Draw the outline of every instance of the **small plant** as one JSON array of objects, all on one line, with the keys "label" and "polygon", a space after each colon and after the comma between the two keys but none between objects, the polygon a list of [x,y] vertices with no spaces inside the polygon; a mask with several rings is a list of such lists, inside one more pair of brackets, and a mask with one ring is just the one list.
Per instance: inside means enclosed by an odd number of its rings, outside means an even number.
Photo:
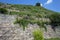
[{"label": "small plant", "polygon": [[34,13],[32,12],[37,13],[38,13],[38,10],[34,9],[30,12]]},{"label": "small plant", "polygon": [[41,30],[34,30],[33,34],[34,40],[44,40],[43,33]]},{"label": "small plant", "polygon": [[16,15],[20,13],[18,12],[13,11],[9,13],[11,14],[9,15],[13,15],[16,14]]},{"label": "small plant", "polygon": [[39,21],[39,18],[42,18],[42,15],[38,13],[37,12],[36,16],[38,19]]},{"label": "small plant", "polygon": [[37,21],[35,20],[29,20],[30,24],[32,24],[32,25],[37,23]]},{"label": "small plant", "polygon": [[7,12],[7,9],[3,8],[0,8],[0,13],[5,14],[7,14],[8,10]]},{"label": "small plant", "polygon": [[37,25],[45,29],[46,32],[47,30],[46,26],[44,26],[45,23],[41,21],[37,21]]},{"label": "small plant", "polygon": [[19,24],[23,29],[24,31],[25,29],[29,23],[29,21],[25,19],[22,19],[16,18],[16,22],[15,20],[14,24]]}]

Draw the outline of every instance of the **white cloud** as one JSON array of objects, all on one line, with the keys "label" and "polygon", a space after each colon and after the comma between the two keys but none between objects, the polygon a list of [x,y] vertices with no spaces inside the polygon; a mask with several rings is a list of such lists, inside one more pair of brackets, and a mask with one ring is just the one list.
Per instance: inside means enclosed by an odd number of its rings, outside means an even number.
[{"label": "white cloud", "polygon": [[40,5],[43,6],[43,4]]},{"label": "white cloud", "polygon": [[53,0],[47,0],[47,3],[46,1],[45,5],[48,4],[49,4],[53,2]]}]

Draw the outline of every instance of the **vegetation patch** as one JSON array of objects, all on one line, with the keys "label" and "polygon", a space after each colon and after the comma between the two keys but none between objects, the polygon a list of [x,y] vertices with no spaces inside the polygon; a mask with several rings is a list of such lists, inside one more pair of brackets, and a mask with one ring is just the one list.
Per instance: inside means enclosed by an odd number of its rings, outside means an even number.
[{"label": "vegetation patch", "polygon": [[3,14],[8,14],[8,10],[4,8],[0,8],[0,13]]},{"label": "vegetation patch", "polygon": [[16,18],[16,22],[15,20],[14,24],[19,24],[21,28],[22,27],[24,31],[25,29],[29,23],[30,22],[25,19],[20,19]]},{"label": "vegetation patch", "polygon": [[60,40],[60,38],[51,38],[49,39],[44,39],[47,40]]},{"label": "vegetation patch", "polygon": [[43,33],[41,30],[34,30],[33,34],[34,40],[44,40]]},{"label": "vegetation patch", "polygon": [[55,14],[51,14],[49,17],[51,21],[50,25],[51,25],[53,30],[55,31],[55,28],[58,26],[60,26],[60,14],[58,13],[53,13]]}]

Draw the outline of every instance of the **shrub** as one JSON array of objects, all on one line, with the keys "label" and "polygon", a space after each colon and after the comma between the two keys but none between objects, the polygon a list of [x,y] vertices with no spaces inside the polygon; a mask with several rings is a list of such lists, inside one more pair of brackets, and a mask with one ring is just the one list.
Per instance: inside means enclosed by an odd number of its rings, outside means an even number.
[{"label": "shrub", "polygon": [[36,3],[36,6],[41,6],[40,3]]},{"label": "shrub", "polygon": [[44,40],[43,33],[41,30],[35,30],[33,33],[34,40]]},{"label": "shrub", "polygon": [[32,12],[37,13],[38,11],[39,10],[34,9],[30,12],[34,13]]},{"label": "shrub", "polygon": [[30,24],[32,24],[32,25],[38,22],[35,20],[29,20]]},{"label": "shrub", "polygon": [[0,8],[0,13],[5,14],[7,14],[8,10],[7,12],[7,9],[3,8]]},{"label": "shrub", "polygon": [[60,25],[60,14],[56,13],[52,13],[54,14],[51,14],[49,18],[50,18],[51,22],[50,24],[51,24],[53,30],[55,31],[55,27]]},{"label": "shrub", "polygon": [[47,30],[46,26],[44,26],[45,22],[39,21],[37,21],[37,25],[45,29],[46,32]]},{"label": "shrub", "polygon": [[37,18],[42,18],[42,15],[38,13],[36,15]]},{"label": "shrub", "polygon": [[16,18],[16,22],[15,20],[14,24],[19,24],[23,29],[24,31],[25,29],[29,23],[30,22],[25,19],[22,19]]},{"label": "shrub", "polygon": [[18,12],[13,11],[9,13],[11,14],[9,15],[13,15],[16,14],[16,15],[20,13]]},{"label": "shrub", "polygon": [[51,23],[54,23],[54,25],[58,25],[60,22],[60,14],[56,13],[55,13],[51,15],[50,16]]}]

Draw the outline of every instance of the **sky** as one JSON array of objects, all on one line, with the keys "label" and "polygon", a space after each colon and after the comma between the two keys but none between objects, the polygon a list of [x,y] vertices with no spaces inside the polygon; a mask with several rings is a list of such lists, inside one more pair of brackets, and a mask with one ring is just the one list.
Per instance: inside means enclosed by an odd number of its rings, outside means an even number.
[{"label": "sky", "polygon": [[0,2],[4,3],[15,4],[19,4],[30,5],[34,5],[38,2],[40,2],[41,3],[41,7],[42,6],[45,8],[53,11],[60,12],[60,0],[0,0]]}]

